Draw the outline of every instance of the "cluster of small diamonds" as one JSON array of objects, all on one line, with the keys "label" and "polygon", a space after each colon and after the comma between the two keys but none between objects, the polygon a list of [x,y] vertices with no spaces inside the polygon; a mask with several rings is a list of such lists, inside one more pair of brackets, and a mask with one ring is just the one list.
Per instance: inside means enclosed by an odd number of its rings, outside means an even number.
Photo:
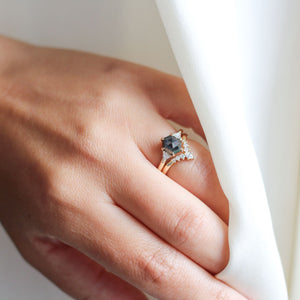
[{"label": "cluster of small diamonds", "polygon": [[183,141],[183,153],[180,154],[174,157],[174,158],[170,161],[175,163],[177,161],[183,160],[185,159],[190,160],[194,158],[190,148],[186,141],[184,139]]}]

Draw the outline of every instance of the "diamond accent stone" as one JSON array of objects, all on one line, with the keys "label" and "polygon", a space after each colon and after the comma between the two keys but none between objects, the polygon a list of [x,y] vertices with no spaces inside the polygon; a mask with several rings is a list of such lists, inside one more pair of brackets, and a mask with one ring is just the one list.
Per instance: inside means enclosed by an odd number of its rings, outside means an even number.
[{"label": "diamond accent stone", "polygon": [[191,152],[187,152],[189,153],[186,153],[186,158],[189,160],[193,159],[194,157],[192,153]]},{"label": "diamond accent stone", "polygon": [[179,131],[173,134],[171,135],[179,139],[181,139],[181,131]]},{"label": "diamond accent stone", "polygon": [[163,159],[166,160],[170,158],[171,156],[172,158],[172,155],[166,151],[163,151]]}]

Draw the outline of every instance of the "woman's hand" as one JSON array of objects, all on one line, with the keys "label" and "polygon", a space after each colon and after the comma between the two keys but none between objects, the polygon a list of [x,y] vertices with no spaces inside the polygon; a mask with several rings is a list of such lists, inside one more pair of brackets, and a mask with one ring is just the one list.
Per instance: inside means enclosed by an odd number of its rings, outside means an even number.
[{"label": "woman's hand", "polygon": [[195,141],[188,141],[196,159],[175,164],[166,176],[156,168],[161,159],[160,138],[176,131],[165,119],[170,119],[203,135],[201,126],[182,80],[178,78],[151,69],[115,59],[72,51],[41,48],[3,38],[0,41],[0,156],[0,220],[25,259],[66,292],[77,299],[145,299],[139,289],[161,299],[229,299],[246,299],[212,276],[225,267],[229,256],[227,236],[228,204],[219,184],[209,152]]}]

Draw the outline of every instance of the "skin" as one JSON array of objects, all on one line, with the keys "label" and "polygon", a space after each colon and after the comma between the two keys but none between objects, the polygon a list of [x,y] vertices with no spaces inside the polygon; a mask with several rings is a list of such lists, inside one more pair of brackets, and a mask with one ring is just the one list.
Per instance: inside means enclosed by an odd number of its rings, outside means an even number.
[{"label": "skin", "polygon": [[111,58],[79,52],[38,47],[0,37],[0,157],[0,220],[23,257],[32,265],[68,294],[77,299],[146,299],[142,291],[161,299],[241,300],[246,298],[213,276],[226,266],[229,256],[227,233],[228,213],[228,202],[220,186],[209,151],[195,141],[188,140],[196,159],[178,163],[171,168],[167,176],[157,169],[161,157],[160,138],[177,131],[167,120],[172,120],[186,127],[192,127],[198,134],[205,136],[182,79],[142,66]]}]

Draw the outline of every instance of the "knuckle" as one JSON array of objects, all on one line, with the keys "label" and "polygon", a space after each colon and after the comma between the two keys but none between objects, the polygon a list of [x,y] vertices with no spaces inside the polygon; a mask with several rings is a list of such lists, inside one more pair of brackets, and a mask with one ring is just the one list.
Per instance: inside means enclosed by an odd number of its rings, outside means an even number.
[{"label": "knuckle", "polygon": [[106,114],[102,105],[101,109],[95,109],[95,110],[88,108],[82,109],[82,116],[76,118],[72,123],[74,127],[74,135],[72,139],[74,145],[79,151],[84,152],[90,152],[93,148],[94,143],[101,137],[101,129],[104,117],[101,120],[101,115]]},{"label": "knuckle", "polygon": [[194,158],[191,162],[191,172],[199,174],[201,174],[201,178],[207,181],[210,181],[212,177],[213,178],[215,174],[215,170],[213,162],[211,156],[210,152],[202,146],[198,146],[200,147],[194,147],[193,151],[194,157]]},{"label": "knuckle", "polygon": [[184,212],[177,218],[173,231],[173,236],[177,244],[177,245],[181,246],[187,243],[195,238],[203,229],[205,222],[205,213],[203,212],[197,214],[193,211],[189,210]]},{"label": "knuckle", "polygon": [[222,289],[218,291],[215,295],[213,299],[216,300],[230,300],[231,297],[230,296],[226,290]]},{"label": "knuckle", "polygon": [[161,249],[151,254],[143,256],[140,260],[139,264],[139,268],[144,282],[156,285],[161,286],[168,283],[173,278],[176,273],[175,271],[176,267],[175,264],[175,259],[174,254],[169,251],[161,250]]},{"label": "knuckle", "polygon": [[[119,63],[112,63],[107,69],[107,77],[106,81],[107,91],[115,93],[113,92],[131,91],[132,94],[133,88],[139,86],[139,82],[141,75],[138,68],[129,64],[123,62],[121,63],[117,62]],[[119,95],[124,99],[124,95],[120,94]]]},{"label": "knuckle", "polygon": [[71,163],[65,162],[60,162],[60,166],[56,164],[54,168],[49,173],[47,179],[47,185],[44,191],[43,195],[40,196],[43,202],[43,206],[47,208],[47,214],[59,214],[61,218],[65,212],[73,210],[79,204],[80,196],[76,194],[79,191],[74,188],[77,183],[80,179],[79,175],[77,175],[77,166],[73,166]]}]

